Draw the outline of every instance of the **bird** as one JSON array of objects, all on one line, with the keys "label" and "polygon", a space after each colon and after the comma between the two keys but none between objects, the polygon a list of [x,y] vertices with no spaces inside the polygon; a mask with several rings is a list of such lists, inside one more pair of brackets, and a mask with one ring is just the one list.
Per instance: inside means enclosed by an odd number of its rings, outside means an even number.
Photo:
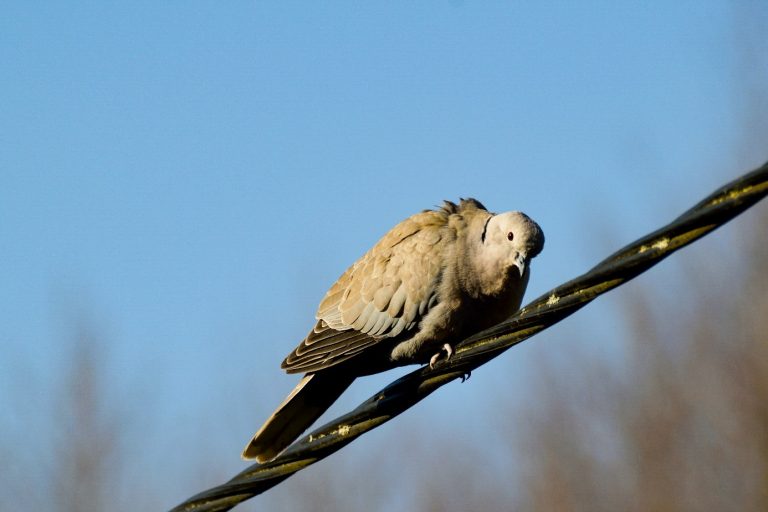
[{"label": "bird", "polygon": [[264,463],[274,459],[322,415],[357,378],[409,364],[429,364],[432,368],[442,357],[450,359],[454,344],[471,335],[505,320],[519,309],[530,275],[531,260],[543,250],[544,234],[538,224],[522,212],[492,213],[475,198],[462,199],[457,203],[445,200],[441,206],[412,215],[392,228],[367,252],[347,269],[330,288],[320,303],[312,330],[282,362],[281,368],[290,374],[304,374],[301,380],[252,438],[242,453],[242,458]]}]

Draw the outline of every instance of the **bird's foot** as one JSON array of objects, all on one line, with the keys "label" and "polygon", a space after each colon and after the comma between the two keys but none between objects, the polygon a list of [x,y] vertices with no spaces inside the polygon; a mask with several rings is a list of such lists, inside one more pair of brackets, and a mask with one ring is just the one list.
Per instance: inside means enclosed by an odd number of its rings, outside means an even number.
[{"label": "bird's foot", "polygon": [[463,383],[471,377],[471,371],[468,372],[461,376],[461,382]]},{"label": "bird's foot", "polygon": [[443,351],[447,353],[445,360],[449,360],[453,354],[453,348],[447,343],[443,345],[440,351],[433,355],[430,360],[429,365],[430,369],[433,369],[440,356]]}]

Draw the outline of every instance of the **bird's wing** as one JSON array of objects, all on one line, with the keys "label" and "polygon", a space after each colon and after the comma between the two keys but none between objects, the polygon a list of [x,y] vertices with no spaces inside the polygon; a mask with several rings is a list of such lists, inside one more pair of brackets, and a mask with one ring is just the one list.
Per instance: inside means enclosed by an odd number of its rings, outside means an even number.
[{"label": "bird's wing", "polygon": [[367,253],[348,269],[329,290],[319,307],[316,316],[318,320],[313,330],[283,362],[282,367],[290,373],[312,372],[335,365],[356,355],[383,339],[392,338],[414,329],[435,301],[442,268],[442,251],[452,237],[447,225],[448,214],[443,211],[426,211],[410,217],[393,228]]}]

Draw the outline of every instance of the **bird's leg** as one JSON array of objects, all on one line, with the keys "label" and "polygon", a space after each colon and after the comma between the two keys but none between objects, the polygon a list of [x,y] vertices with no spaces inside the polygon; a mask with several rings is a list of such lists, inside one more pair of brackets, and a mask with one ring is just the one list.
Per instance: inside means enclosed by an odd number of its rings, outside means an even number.
[{"label": "bird's leg", "polygon": [[445,343],[439,352],[438,352],[432,356],[429,363],[430,369],[433,369],[435,364],[438,360],[442,351],[446,351],[446,361],[450,359],[453,354],[453,349],[449,343]]}]

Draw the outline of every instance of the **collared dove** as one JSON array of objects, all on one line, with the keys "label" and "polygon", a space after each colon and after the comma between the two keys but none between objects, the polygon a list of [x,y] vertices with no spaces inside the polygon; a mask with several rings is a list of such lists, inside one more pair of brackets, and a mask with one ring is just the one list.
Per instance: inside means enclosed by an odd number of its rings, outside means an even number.
[{"label": "collared dove", "polygon": [[476,199],[462,199],[458,205],[446,200],[441,208],[416,214],[398,224],[342,275],[326,294],[316,313],[317,322],[306,338],[286,357],[281,366],[289,373],[306,373],[300,382],[255,435],[243,452],[243,458],[265,462],[273,459],[304,431],[342,394],[355,378],[412,363],[434,365],[443,352],[449,358],[453,352],[451,344],[508,318],[519,308],[529,278],[530,260],[541,252],[544,242],[543,232],[535,222],[521,212],[491,213]]}]

